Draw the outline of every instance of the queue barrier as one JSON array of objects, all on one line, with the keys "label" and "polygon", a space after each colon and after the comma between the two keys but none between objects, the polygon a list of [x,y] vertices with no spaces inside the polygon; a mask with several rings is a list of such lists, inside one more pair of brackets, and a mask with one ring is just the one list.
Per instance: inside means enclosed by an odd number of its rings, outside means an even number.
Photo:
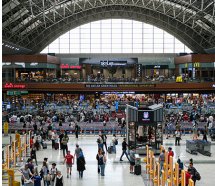
[{"label": "queue barrier", "polygon": [[28,141],[28,136],[29,135],[25,134],[21,137],[21,135],[17,133],[16,135],[15,133],[15,138],[12,142],[11,144],[6,146],[6,154],[5,163],[2,164],[2,170],[6,171],[12,168],[16,168],[19,162],[21,164],[27,156],[28,148],[30,147]]},{"label": "queue barrier", "polygon": [[[185,176],[186,174],[185,170],[182,170],[181,173],[181,178],[179,178],[179,164],[177,163],[173,164],[173,157],[170,157],[169,162],[168,159],[168,153],[165,149],[165,160],[163,165],[163,169],[161,171],[160,163],[155,160],[154,152],[152,151],[148,145],[146,145],[146,158],[145,156],[144,161],[146,164],[146,174],[150,175],[149,176],[149,179],[153,182],[155,186],[179,186],[180,183],[181,185],[182,186],[186,186]],[[194,183],[192,179],[190,179],[189,182],[188,186],[194,186]],[[164,148],[162,145],[160,148],[161,152]]]}]

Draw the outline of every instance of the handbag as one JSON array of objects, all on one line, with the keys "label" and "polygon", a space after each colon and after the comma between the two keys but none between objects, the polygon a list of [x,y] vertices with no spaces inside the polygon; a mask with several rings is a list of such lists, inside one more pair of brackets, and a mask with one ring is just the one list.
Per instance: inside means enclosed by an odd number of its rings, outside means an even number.
[{"label": "handbag", "polygon": [[51,181],[51,175],[49,174],[45,175],[44,176],[44,181]]}]

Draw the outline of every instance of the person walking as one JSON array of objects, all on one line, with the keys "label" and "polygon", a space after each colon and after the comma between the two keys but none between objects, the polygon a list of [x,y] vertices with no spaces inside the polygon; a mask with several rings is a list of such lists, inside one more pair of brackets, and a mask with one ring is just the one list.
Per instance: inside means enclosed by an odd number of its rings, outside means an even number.
[{"label": "person walking", "polygon": [[52,168],[51,166],[50,172],[51,178],[50,185],[53,186],[55,185],[55,179],[57,175],[57,171],[58,171],[56,167],[56,163],[52,163]]},{"label": "person walking", "polygon": [[43,163],[41,170],[42,176],[44,182],[44,186],[49,186],[49,182],[50,184],[49,180],[50,181],[48,177],[49,177],[49,172],[47,164],[44,160]]},{"label": "person walking", "polygon": [[86,164],[84,156],[82,151],[80,151],[79,157],[77,159],[77,169],[79,173],[79,178],[83,178],[83,172],[85,169],[85,164]]},{"label": "person walking", "polygon": [[63,144],[62,146],[62,140],[64,136],[64,132],[62,130],[61,133],[59,136],[60,150],[64,149],[62,148]]},{"label": "person walking", "polygon": [[[80,148],[78,144],[76,144],[76,147],[74,155],[74,160],[76,156],[76,164],[77,162],[77,161],[82,151],[82,153],[83,153],[81,148]],[[78,165],[77,164],[77,166],[78,166]]]},{"label": "person walking", "polygon": [[191,179],[193,180],[194,184],[194,186],[195,186],[197,178],[196,177],[197,170],[196,169],[193,165],[193,162],[190,162],[188,169],[190,169]]},{"label": "person walking", "polygon": [[102,137],[101,135],[103,142],[103,147],[104,145],[107,153],[107,145],[106,141],[107,143],[107,138],[106,134],[102,134]]},{"label": "person walking", "polygon": [[128,156],[127,150],[128,144],[126,142],[126,138],[124,138],[122,144],[122,154],[120,158],[120,161],[123,161],[122,158],[125,154],[127,158],[130,162],[130,160]]},{"label": "person walking", "polygon": [[181,134],[180,130],[178,128],[175,133],[175,146],[178,146],[176,145],[180,146]]},{"label": "person walking", "polygon": [[71,177],[72,167],[73,163],[74,165],[74,156],[70,154],[70,151],[68,151],[66,157],[65,155],[64,164],[66,161],[67,173],[67,178],[69,178],[69,173]]},{"label": "person walking", "polygon": [[130,159],[129,157],[130,160],[130,173],[133,174],[134,172],[135,158],[135,148],[133,147],[131,147],[129,154]]},{"label": "person walking", "polygon": [[97,140],[98,145],[98,149],[101,148],[102,150],[103,151],[104,151],[103,146],[103,140],[101,135],[100,134]]},{"label": "person walking", "polygon": [[118,143],[118,139],[117,139],[115,134],[113,134],[113,137],[111,142],[112,150],[113,153],[116,153],[116,143]]},{"label": "person walking", "polygon": [[80,131],[80,127],[76,122],[75,127],[75,131],[76,139],[78,139],[79,131]]},{"label": "person walking", "polygon": [[62,145],[63,155],[65,158],[65,150],[66,152],[67,154],[68,152],[68,145],[67,145],[69,140],[69,136],[68,138],[66,131],[62,139]]},{"label": "person walking", "polygon": [[160,173],[163,173],[161,171],[162,171],[165,160],[165,149],[163,149],[159,156],[160,170]]},{"label": "person walking", "polygon": [[96,157],[96,158],[98,162],[99,167],[101,172],[101,176],[105,176],[105,165],[107,160],[106,157],[105,153],[103,152],[101,148],[100,148]]},{"label": "person walking", "polygon": [[33,144],[30,154],[30,156],[32,160],[35,160],[36,165],[38,165],[37,162],[36,152],[36,148]]}]

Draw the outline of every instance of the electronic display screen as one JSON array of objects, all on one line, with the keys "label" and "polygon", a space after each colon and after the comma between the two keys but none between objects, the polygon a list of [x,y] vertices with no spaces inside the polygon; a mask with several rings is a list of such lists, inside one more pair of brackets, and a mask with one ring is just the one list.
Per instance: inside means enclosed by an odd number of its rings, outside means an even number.
[{"label": "electronic display screen", "polygon": [[154,122],[154,111],[150,110],[139,110],[138,113],[138,122],[143,123],[149,123]]}]

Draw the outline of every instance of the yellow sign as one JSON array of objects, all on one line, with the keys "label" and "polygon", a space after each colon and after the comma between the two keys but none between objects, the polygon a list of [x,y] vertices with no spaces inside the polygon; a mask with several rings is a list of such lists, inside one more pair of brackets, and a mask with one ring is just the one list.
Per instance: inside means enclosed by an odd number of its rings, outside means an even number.
[{"label": "yellow sign", "polygon": [[193,65],[194,68],[199,68],[200,67],[200,63],[199,62],[195,62]]},{"label": "yellow sign", "polygon": [[7,136],[8,134],[9,126],[8,122],[5,122],[4,125],[4,136]]}]

